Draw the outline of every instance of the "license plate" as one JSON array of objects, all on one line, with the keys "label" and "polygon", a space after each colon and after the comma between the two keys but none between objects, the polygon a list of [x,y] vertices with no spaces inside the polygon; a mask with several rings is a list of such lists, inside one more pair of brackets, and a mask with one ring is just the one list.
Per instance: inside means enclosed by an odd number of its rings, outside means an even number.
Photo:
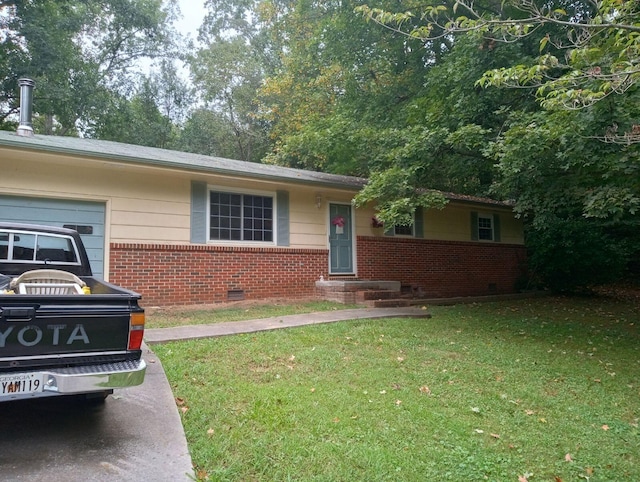
[{"label": "license plate", "polygon": [[15,373],[11,374],[0,375],[0,397],[10,397],[16,395],[39,393],[43,391],[43,379],[41,374],[37,373]]}]

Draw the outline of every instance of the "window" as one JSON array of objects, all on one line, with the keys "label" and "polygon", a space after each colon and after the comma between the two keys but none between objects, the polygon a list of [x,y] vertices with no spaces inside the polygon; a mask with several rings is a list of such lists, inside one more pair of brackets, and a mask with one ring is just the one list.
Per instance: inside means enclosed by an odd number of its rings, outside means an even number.
[{"label": "window", "polygon": [[413,224],[409,225],[395,225],[394,228],[394,233],[395,235],[406,236],[413,236]]},{"label": "window", "polygon": [[38,234],[18,232],[1,231],[0,234],[0,261],[22,262],[47,264],[48,263],[68,263],[79,264],[78,257],[76,248],[72,238],[65,236],[60,236],[44,234]]},{"label": "window", "polygon": [[9,248],[9,234],[5,232],[0,232],[0,260],[4,260],[8,259]]},{"label": "window", "polygon": [[274,198],[270,196],[226,192],[210,191],[209,214],[209,240],[242,241],[274,242]]},{"label": "window", "polygon": [[395,225],[385,229],[384,234],[387,236],[397,236],[412,237],[420,239],[424,237],[424,215],[422,207],[417,207],[413,216],[413,223],[408,225]]},{"label": "window", "polygon": [[494,239],[493,230],[493,220],[492,216],[478,215],[478,240],[487,240],[491,241]]},{"label": "window", "polygon": [[497,214],[490,214],[474,212],[471,212],[471,239],[474,241],[488,241],[499,242],[501,241],[500,226],[500,216]]}]

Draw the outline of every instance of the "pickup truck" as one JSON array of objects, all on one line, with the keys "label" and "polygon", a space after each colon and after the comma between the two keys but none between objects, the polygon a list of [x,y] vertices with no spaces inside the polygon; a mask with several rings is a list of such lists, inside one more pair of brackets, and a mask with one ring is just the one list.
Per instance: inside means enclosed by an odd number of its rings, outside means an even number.
[{"label": "pickup truck", "polygon": [[105,282],[93,276],[85,248],[78,233],[72,229],[0,222],[0,402],[29,398],[81,394],[89,399],[104,400],[114,389],[138,385],[143,382],[146,368],[141,349],[144,331],[145,313],[138,303],[141,295]]}]

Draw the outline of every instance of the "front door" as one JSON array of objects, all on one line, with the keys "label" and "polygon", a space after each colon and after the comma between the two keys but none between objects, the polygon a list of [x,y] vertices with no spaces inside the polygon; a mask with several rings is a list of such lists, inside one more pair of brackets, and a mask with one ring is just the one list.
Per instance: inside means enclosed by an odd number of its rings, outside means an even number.
[{"label": "front door", "polygon": [[351,205],[347,204],[337,204],[329,203],[329,240],[330,262],[330,274],[350,274],[354,273],[353,251],[353,234],[352,211]]}]

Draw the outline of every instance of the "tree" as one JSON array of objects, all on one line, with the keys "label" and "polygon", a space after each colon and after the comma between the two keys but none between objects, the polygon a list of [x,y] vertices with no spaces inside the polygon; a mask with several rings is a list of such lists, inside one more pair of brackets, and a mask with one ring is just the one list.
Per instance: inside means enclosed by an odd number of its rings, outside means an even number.
[{"label": "tree", "polygon": [[44,0],[36,2],[2,1],[0,5],[2,35],[0,39],[0,61],[4,67],[0,87],[0,120],[7,121],[17,110],[17,79],[24,76],[35,79],[37,86],[34,102],[34,115],[43,117],[44,133],[65,135],[72,134],[91,122],[109,100],[111,93],[127,94],[136,75],[131,69],[140,58],[160,56],[172,40],[166,24],[170,11],[163,10],[161,0]]},{"label": "tree", "polygon": [[640,135],[638,100],[638,63],[640,55],[640,28],[637,24],[639,3],[613,0],[577,2],[532,2],[523,0],[498,3],[458,1],[454,4],[429,6],[423,9],[420,26],[406,24],[417,16],[409,11],[395,13],[363,6],[358,10],[369,19],[423,43],[446,36],[459,43],[461,38],[480,38],[491,48],[511,45],[522,46],[524,55],[503,66],[489,68],[477,78],[476,85],[484,88],[501,87],[504,95],[515,92],[533,93],[544,111],[525,105],[509,109],[498,137],[478,146],[478,150],[494,159],[498,171],[491,190],[494,196],[516,200],[515,212],[526,221],[532,269],[546,285],[556,289],[571,289],[605,281],[620,275],[629,261],[640,252],[639,218],[640,206]]},{"label": "tree", "polygon": [[[256,93],[261,84],[269,61],[269,49],[259,23],[257,13],[260,3],[253,0],[236,1],[208,1],[206,5],[208,12],[199,31],[199,40],[203,46],[188,58],[192,80],[199,92],[201,105],[189,125],[190,129],[197,124],[210,133],[209,127],[215,124],[233,141],[233,149],[229,150],[230,143],[220,140],[220,135],[214,135],[215,142],[205,142],[196,132],[185,132],[184,146],[189,149],[205,149],[203,153],[227,156],[247,161],[258,162],[264,155],[268,144],[265,124],[256,118]],[[211,152],[212,148],[222,148],[222,151]]]},{"label": "tree", "polygon": [[180,131],[179,137],[176,141],[175,147],[181,151],[213,156],[229,158],[236,158],[237,148],[235,133],[233,132],[232,127],[225,116],[218,112],[201,107],[192,112]]},{"label": "tree", "polygon": [[[415,15],[412,11],[394,13],[364,5],[356,9],[368,19],[425,42],[447,36],[475,32],[493,41],[510,43],[532,36],[539,37],[539,55],[528,64],[519,64],[487,71],[478,82],[482,86],[535,87],[538,100],[546,108],[582,109],[610,96],[634,91],[640,79],[640,26],[637,22],[640,6],[639,2],[618,0],[604,0],[536,2],[528,0],[512,0],[494,4],[469,0],[458,0],[452,5],[438,5],[425,7],[420,13],[423,23],[417,27],[403,28]],[[640,123],[616,124],[602,134],[602,139],[608,142],[640,142]]]},{"label": "tree", "polygon": [[269,76],[260,92],[261,107],[260,114],[271,124],[271,134],[275,147],[267,161],[291,166],[349,174],[367,175],[387,142],[378,132],[406,122],[408,104],[420,89],[424,74],[433,60],[419,48],[413,48],[401,37],[370,29],[352,13],[357,2],[292,2],[264,20],[270,31],[281,39],[274,44],[282,46],[281,67]]}]

